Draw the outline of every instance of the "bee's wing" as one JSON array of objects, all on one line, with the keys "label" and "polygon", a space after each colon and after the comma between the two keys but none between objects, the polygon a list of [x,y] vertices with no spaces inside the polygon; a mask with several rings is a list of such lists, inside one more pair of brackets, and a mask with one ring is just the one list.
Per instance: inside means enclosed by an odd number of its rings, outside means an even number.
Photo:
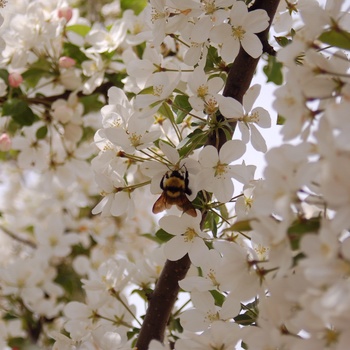
[{"label": "bee's wing", "polygon": [[152,210],[153,213],[156,214],[161,212],[171,207],[172,206],[168,204],[167,201],[164,191],[154,204]]},{"label": "bee's wing", "polygon": [[194,206],[193,205],[189,200],[185,194],[184,194],[180,196],[176,204],[178,208],[184,212],[185,213],[192,216],[193,217],[197,217],[197,213]]}]

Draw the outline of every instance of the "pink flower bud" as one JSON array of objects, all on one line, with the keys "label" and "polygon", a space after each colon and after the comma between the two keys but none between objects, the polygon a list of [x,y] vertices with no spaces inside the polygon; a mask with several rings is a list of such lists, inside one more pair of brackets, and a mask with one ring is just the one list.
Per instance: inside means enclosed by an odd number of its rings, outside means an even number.
[{"label": "pink flower bud", "polygon": [[15,88],[20,86],[23,81],[23,77],[19,73],[13,72],[14,73],[10,73],[8,77],[9,84],[10,86]]},{"label": "pink flower bud", "polygon": [[7,133],[2,133],[4,134],[0,135],[0,151],[5,152],[9,151],[11,149],[12,143],[11,139]]},{"label": "pink flower bud", "polygon": [[63,7],[58,10],[58,17],[61,18],[65,18],[67,23],[68,21],[69,23],[69,21],[72,17],[72,15],[73,13],[71,8],[69,7]]},{"label": "pink flower bud", "polygon": [[59,66],[62,68],[69,68],[75,65],[76,63],[76,62],[73,58],[65,56],[61,56],[59,60]]}]

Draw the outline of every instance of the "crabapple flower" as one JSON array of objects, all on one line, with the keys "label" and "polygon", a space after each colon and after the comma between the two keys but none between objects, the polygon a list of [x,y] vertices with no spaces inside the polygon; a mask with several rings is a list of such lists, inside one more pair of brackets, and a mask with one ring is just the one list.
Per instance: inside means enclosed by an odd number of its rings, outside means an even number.
[{"label": "crabapple flower", "polygon": [[221,319],[220,313],[220,309],[215,304],[213,296],[208,292],[191,292],[191,300],[194,306],[194,308],[185,311],[181,314],[180,319],[181,324],[183,327],[185,329],[192,332],[197,332],[206,330],[212,323]]},{"label": "crabapple flower", "polygon": [[63,57],[60,57],[58,62],[59,66],[59,67],[64,68],[69,68],[73,67],[76,63],[76,60],[70,57],[66,56],[61,56]]},{"label": "crabapple flower", "polygon": [[9,151],[11,149],[12,143],[10,136],[6,133],[2,133],[0,136],[0,151],[5,152]]},{"label": "crabapple flower", "polygon": [[167,72],[161,72],[157,73],[154,73],[146,84],[148,86],[152,86],[153,90],[151,94],[140,94],[136,96],[135,101],[135,107],[142,108],[150,106],[154,104],[158,104],[165,100],[169,98],[169,97],[177,86],[180,80],[181,75],[180,73],[175,76],[175,78],[170,76]]},{"label": "crabapple flower", "polygon": [[201,269],[201,276],[186,276],[183,280],[179,281],[179,284],[182,289],[190,292],[194,291],[203,292],[213,290],[220,287],[218,282],[216,276],[220,268],[222,258],[218,251],[212,249],[207,252],[205,256],[199,257],[198,261],[198,265]]},{"label": "crabapple flower", "polygon": [[[230,322],[214,321],[209,329],[200,334],[189,335],[185,338],[179,339],[175,344],[175,350],[211,350],[215,349],[230,350],[236,349],[237,344],[241,337],[241,330],[237,324]],[[257,327],[251,327],[254,328],[259,328]]]},{"label": "crabapple flower", "polygon": [[133,113],[131,108],[128,112],[132,113],[128,119],[126,123],[104,129],[105,134],[107,139],[113,144],[121,147],[124,152],[128,153],[132,153],[138,150],[146,148],[152,145],[153,142],[160,137],[160,130],[151,130],[151,120],[148,118],[138,118],[137,113]]},{"label": "crabapple flower", "polygon": [[107,215],[119,216],[123,214],[128,213],[128,215],[132,216],[134,212],[134,204],[131,195],[127,189],[122,189],[126,186],[124,181],[115,173],[115,172],[108,176],[104,174],[96,174],[95,178],[97,183],[102,190],[104,197],[92,210],[92,214],[97,214],[101,213],[102,216],[109,216]]},{"label": "crabapple flower", "polygon": [[91,59],[82,62],[82,69],[85,76],[89,77],[83,85],[83,93],[87,95],[92,93],[95,89],[97,87],[101,85],[103,81],[105,70],[105,65],[102,58],[100,54],[96,52],[85,52],[86,56]]},{"label": "crabapple flower", "polygon": [[150,0],[151,23],[152,23],[153,42],[154,46],[160,45],[164,39],[166,34],[166,26],[167,20],[170,14],[166,6],[166,0]]},{"label": "crabapple flower", "polygon": [[204,232],[200,229],[201,215],[197,209],[197,217],[193,217],[187,214],[182,215],[181,217],[173,215],[165,216],[159,220],[160,228],[175,236],[164,245],[164,254],[167,259],[174,261],[181,259],[185,254],[189,254],[190,259],[194,265],[198,266],[198,263],[203,255],[207,253],[208,249],[203,240],[210,238],[209,235]]},{"label": "crabapple flower", "polygon": [[18,158],[18,163],[21,168],[26,169],[34,169],[38,171],[42,171],[48,167],[49,145],[43,140],[37,140],[36,133],[41,123],[36,123],[32,126],[22,128],[23,135],[16,135],[13,139],[13,143],[12,148],[20,151]]},{"label": "crabapple flower", "polygon": [[212,29],[213,25],[217,25],[223,23],[227,18],[228,11],[227,9],[235,3],[235,0],[205,0],[200,3],[201,10],[205,16],[200,17],[198,21],[194,23],[194,25],[191,34],[191,40],[197,43],[201,43],[205,41],[209,38],[210,34],[210,30]]},{"label": "crabapple flower", "polygon": [[83,284],[85,289],[90,291],[107,292],[111,290],[120,291],[125,288],[130,279],[131,278],[129,274],[130,264],[125,260],[120,259],[117,261],[114,259],[110,259],[100,265],[97,271],[93,277],[88,280],[86,279],[82,279]]},{"label": "crabapple flower", "polygon": [[68,255],[71,251],[73,245],[79,243],[79,238],[78,234],[72,233],[66,233],[63,220],[60,216],[52,214],[48,216],[47,220],[45,221],[43,225],[37,226],[35,232],[35,236],[37,240],[38,250],[38,255],[48,259],[56,257],[64,257]]},{"label": "crabapple flower", "polygon": [[249,88],[249,89],[243,97],[243,105],[233,98],[229,97],[220,96],[219,104],[219,108],[222,115],[229,119],[232,119],[238,121],[238,127],[242,134],[242,141],[247,143],[251,140],[252,145],[257,151],[266,152],[267,150],[266,142],[256,127],[255,124],[263,128],[269,128],[271,125],[271,119],[267,110],[261,107],[252,108],[252,107],[258,96],[262,86],[257,84]]},{"label": "crabapple flower", "polygon": [[148,350],[170,350],[170,347],[167,345],[165,345],[160,342],[156,340],[151,340],[151,341],[149,345]]},{"label": "crabapple flower", "polygon": [[238,306],[240,301],[248,300],[257,295],[261,287],[261,280],[257,273],[251,266],[249,263],[249,259],[246,248],[240,246],[239,244],[225,241],[216,241],[214,244],[214,248],[220,252],[223,257],[221,267],[217,274],[217,278],[220,284],[221,291],[232,291],[229,295],[231,299],[230,305],[227,305],[227,299],[223,306],[225,307],[229,306],[229,310],[233,308],[237,310],[233,304],[236,303],[236,307]]},{"label": "crabapple flower", "polygon": [[236,1],[233,5],[229,15],[230,19],[230,23],[223,23],[213,28],[210,34],[210,39],[215,43],[222,45],[220,50],[222,58],[227,62],[232,62],[238,54],[241,45],[250,56],[257,59],[262,53],[262,45],[260,40],[256,34],[267,28],[269,24],[269,19],[265,10],[260,9],[248,12],[247,5],[241,1]]},{"label": "crabapple flower", "polygon": [[68,7],[62,7],[58,9],[57,14],[59,18],[64,18],[68,24],[73,15],[73,11],[72,8]]},{"label": "crabapple flower", "polygon": [[9,84],[10,86],[15,88],[20,86],[22,84],[23,80],[23,79],[22,75],[16,72],[12,72],[14,73],[10,73],[8,77]]},{"label": "crabapple flower", "polygon": [[111,52],[115,50],[124,40],[126,35],[126,26],[124,22],[118,19],[113,25],[109,31],[99,25],[94,25],[87,35],[85,39],[92,47],[87,50],[94,52],[100,53],[107,52]]},{"label": "crabapple flower", "polygon": [[218,77],[211,78],[208,82],[208,78],[205,73],[201,67],[197,67],[190,76],[188,80],[188,85],[190,90],[192,94],[189,98],[189,102],[194,110],[200,111],[204,110],[205,106],[205,102],[208,98],[212,97],[217,96],[219,91],[223,88],[224,83],[222,79]]},{"label": "crabapple flower", "polygon": [[234,186],[231,178],[234,177],[241,182],[241,173],[245,165],[229,165],[234,161],[240,158],[244,154],[246,147],[242,141],[238,140],[230,140],[223,145],[219,152],[217,150],[214,146],[209,145],[204,147],[199,154],[199,162],[202,168],[198,176],[199,187],[213,193],[217,199],[219,201],[223,203],[227,202],[232,198],[234,190]]}]

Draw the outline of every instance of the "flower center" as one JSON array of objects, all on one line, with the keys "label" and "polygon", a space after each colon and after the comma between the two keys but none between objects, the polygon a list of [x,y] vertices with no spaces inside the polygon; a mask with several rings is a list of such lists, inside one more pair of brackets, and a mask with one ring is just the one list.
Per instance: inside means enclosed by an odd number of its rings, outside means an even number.
[{"label": "flower center", "polygon": [[218,162],[216,166],[215,167],[215,177],[222,178],[220,177],[224,177],[227,172],[227,164]]},{"label": "flower center", "polygon": [[206,98],[205,109],[205,113],[209,115],[215,114],[218,109],[218,105],[217,102],[215,98],[208,98],[207,100]]},{"label": "flower center", "polygon": [[189,227],[190,228],[187,228],[184,234],[184,238],[186,242],[192,242],[197,235],[194,229]]},{"label": "flower center", "polygon": [[214,323],[213,322],[220,319],[218,313],[212,313],[209,311],[208,311],[205,316],[205,319],[209,321],[210,323]]},{"label": "flower center", "polygon": [[212,0],[204,0],[203,2],[203,6],[206,14],[209,15],[207,14],[212,14],[214,13],[216,8],[215,4],[215,0],[214,1]]},{"label": "flower center", "polygon": [[137,134],[134,132],[135,133],[131,133],[129,136],[130,143],[135,147],[139,145],[140,145],[140,141],[142,136]]},{"label": "flower center", "polygon": [[208,86],[203,84],[198,87],[197,92],[198,97],[201,97],[202,98],[206,96],[208,92]]},{"label": "flower center", "polygon": [[246,114],[242,117],[237,120],[247,123],[258,123],[260,119],[259,117],[259,113],[257,112],[253,112],[255,113],[247,114]]},{"label": "flower center", "polygon": [[152,8],[151,19],[152,23],[153,23],[158,20],[163,19],[167,17],[165,12],[160,12],[158,11],[154,8]]},{"label": "flower center", "polygon": [[233,26],[232,29],[232,36],[237,39],[240,40],[242,40],[243,39],[246,32],[242,27],[243,26]]}]

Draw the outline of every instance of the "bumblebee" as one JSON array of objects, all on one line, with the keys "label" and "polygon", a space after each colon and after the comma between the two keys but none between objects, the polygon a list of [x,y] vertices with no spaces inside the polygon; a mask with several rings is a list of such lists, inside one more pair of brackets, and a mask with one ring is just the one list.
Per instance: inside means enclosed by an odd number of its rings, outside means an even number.
[{"label": "bumblebee", "polygon": [[189,200],[186,195],[191,195],[192,193],[189,187],[189,177],[187,169],[183,170],[170,170],[163,176],[161,181],[160,186],[163,191],[161,195],[154,204],[152,210],[154,214],[164,211],[165,209],[169,209],[172,205],[176,205],[179,209],[188,214],[196,218],[197,214],[195,208]]}]

